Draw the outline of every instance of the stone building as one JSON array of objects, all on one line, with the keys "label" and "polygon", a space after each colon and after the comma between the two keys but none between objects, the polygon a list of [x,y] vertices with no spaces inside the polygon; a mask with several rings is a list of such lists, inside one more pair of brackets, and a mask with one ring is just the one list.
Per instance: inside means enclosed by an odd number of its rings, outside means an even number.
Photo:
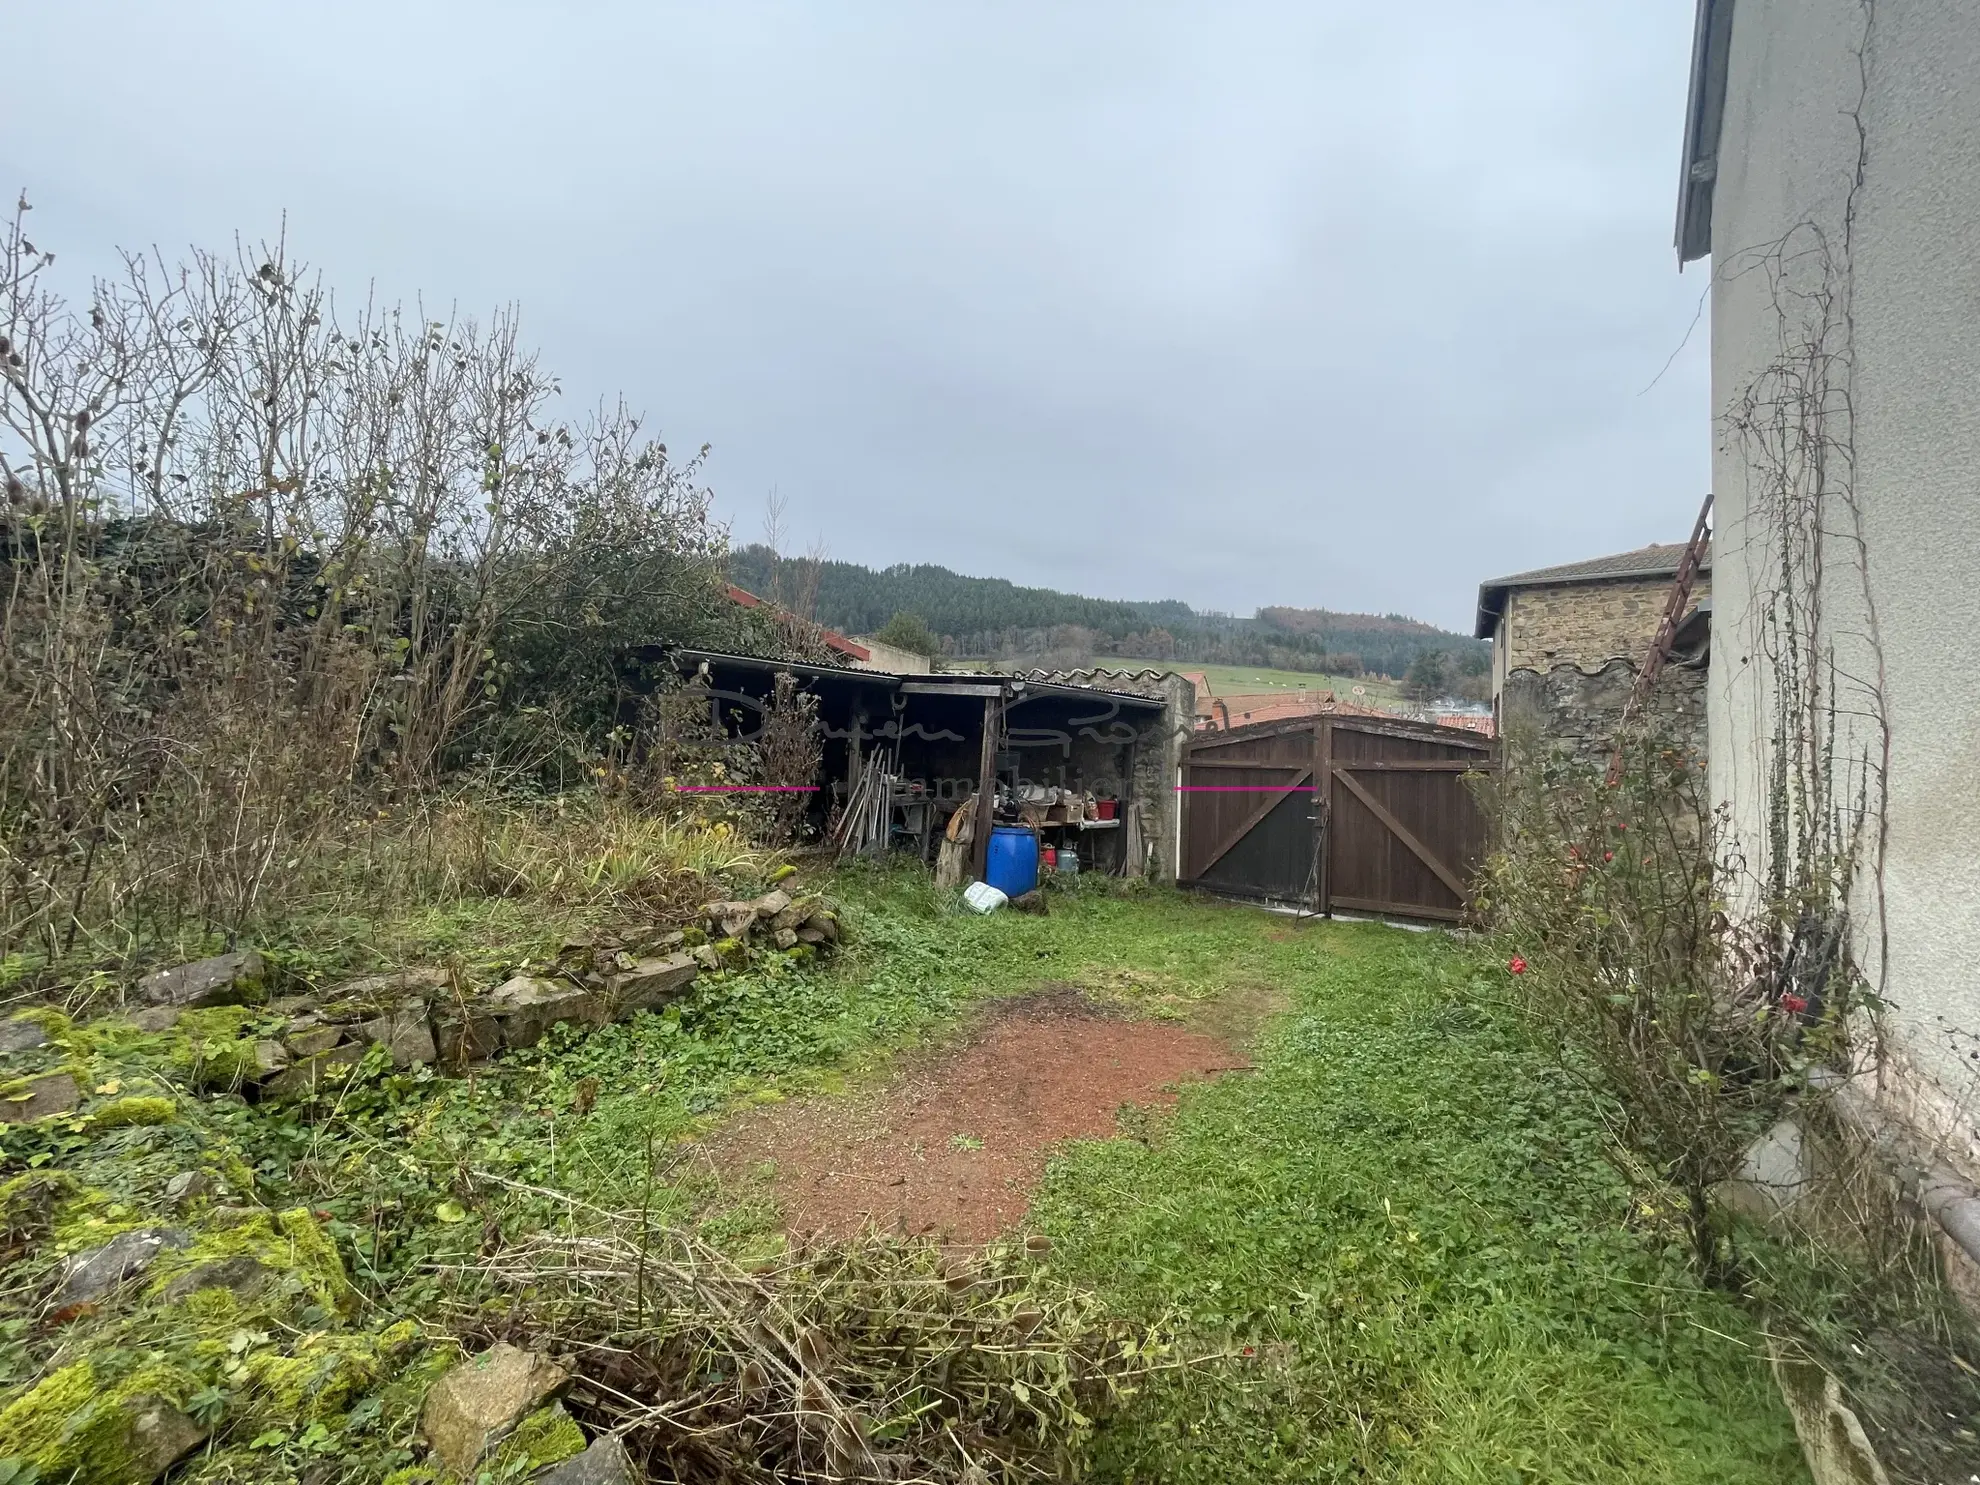
[{"label": "stone building", "polygon": [[[1685,546],[1681,543],[1649,546],[1635,551],[1490,580],[1480,586],[1474,634],[1493,642],[1494,716],[1499,733],[1514,750],[1530,741],[1545,743],[1586,762],[1605,762],[1631,691],[1660,625]],[[1705,745],[1705,668],[1709,657],[1710,559],[1694,578],[1689,610],[1651,702],[1657,716],[1702,756]]]}]

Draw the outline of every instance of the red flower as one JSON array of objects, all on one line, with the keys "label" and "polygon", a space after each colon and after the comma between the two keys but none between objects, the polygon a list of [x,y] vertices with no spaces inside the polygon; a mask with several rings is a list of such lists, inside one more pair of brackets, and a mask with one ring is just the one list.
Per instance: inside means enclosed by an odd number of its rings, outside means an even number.
[{"label": "red flower", "polygon": [[1509,972],[1516,975],[1524,973],[1527,969],[1527,963],[1523,957],[1515,956],[1507,963]]},{"label": "red flower", "polygon": [[1782,1006],[1789,1012],[1797,1015],[1805,1012],[1808,1006],[1807,998],[1793,994],[1787,994],[1782,996],[1781,1001]]},{"label": "red flower", "polygon": [[1614,858],[1614,851],[1609,851],[1604,853],[1604,862],[1612,862]]}]

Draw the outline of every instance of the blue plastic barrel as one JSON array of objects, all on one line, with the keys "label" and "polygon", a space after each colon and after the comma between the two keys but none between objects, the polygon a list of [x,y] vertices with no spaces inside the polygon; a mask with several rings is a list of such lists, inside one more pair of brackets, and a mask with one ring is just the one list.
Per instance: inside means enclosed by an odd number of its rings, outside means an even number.
[{"label": "blue plastic barrel", "polygon": [[993,828],[988,847],[984,880],[1011,898],[1037,888],[1039,871],[1039,847],[1036,832],[1024,827],[997,826]]}]

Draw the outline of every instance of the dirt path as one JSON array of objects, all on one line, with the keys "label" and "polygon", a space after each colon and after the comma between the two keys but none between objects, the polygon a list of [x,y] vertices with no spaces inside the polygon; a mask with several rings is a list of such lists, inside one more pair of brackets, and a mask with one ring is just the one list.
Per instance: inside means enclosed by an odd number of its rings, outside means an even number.
[{"label": "dirt path", "polygon": [[1019,1222],[1053,1146],[1068,1139],[1112,1135],[1121,1106],[1159,1107],[1174,1103],[1176,1085],[1246,1064],[1226,1040],[1171,1023],[1127,1018],[1096,1007],[1071,988],[1056,988],[997,1004],[962,1044],[915,1056],[883,1088],[841,1097],[816,1097],[760,1110],[730,1126],[709,1143],[717,1165],[737,1174],[769,1163],[771,1186],[792,1231],[849,1234],[866,1226],[978,1243]]}]

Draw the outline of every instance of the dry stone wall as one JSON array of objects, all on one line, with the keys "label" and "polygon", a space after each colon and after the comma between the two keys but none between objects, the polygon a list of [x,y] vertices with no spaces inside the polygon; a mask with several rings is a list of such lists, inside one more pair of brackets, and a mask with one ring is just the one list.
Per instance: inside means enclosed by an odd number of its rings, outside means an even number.
[{"label": "dry stone wall", "polygon": [[[341,1086],[375,1046],[383,1048],[397,1068],[434,1064],[453,1071],[505,1051],[534,1046],[556,1026],[598,1027],[672,1002],[687,994],[700,973],[740,964],[762,951],[814,954],[830,951],[841,937],[838,915],[818,898],[774,890],[757,899],[707,904],[695,925],[642,938],[598,934],[574,938],[542,972],[517,974],[489,988],[464,984],[456,971],[424,965],[348,981],[317,994],[267,997],[269,971],[252,949],[173,967],[140,981],[138,996],[146,1004],[129,1017],[142,1031],[165,1032],[191,1012],[226,1006],[266,1007],[265,1036],[241,1045],[220,1080],[263,1099],[308,1099]],[[68,1073],[51,1072],[0,1086],[0,1122],[25,1122],[75,1108],[79,1091]],[[39,1028],[29,1021],[0,1022],[0,1051],[32,1050]]]},{"label": "dry stone wall", "polygon": [[[1588,673],[1573,665],[1514,671],[1504,683],[1501,700],[1502,725],[1508,764],[1517,767],[1522,755],[1539,748],[1590,767],[1606,768],[1621,719],[1638,674],[1635,664],[1616,659]],[[1667,665],[1660,674],[1647,704],[1649,717],[1659,727],[1703,758],[1705,747],[1706,670]]]}]

